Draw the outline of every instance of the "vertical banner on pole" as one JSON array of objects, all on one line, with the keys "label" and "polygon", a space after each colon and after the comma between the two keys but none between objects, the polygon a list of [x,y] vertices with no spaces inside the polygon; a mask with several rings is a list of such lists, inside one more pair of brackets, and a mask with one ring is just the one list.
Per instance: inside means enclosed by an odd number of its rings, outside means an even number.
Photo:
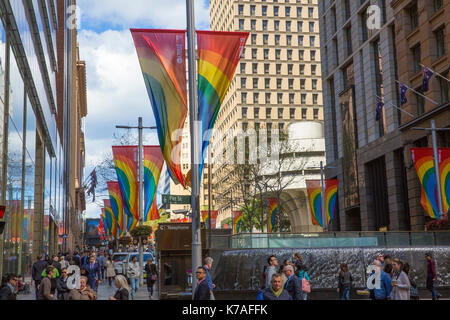
[{"label": "vertical banner on pole", "polygon": [[138,146],[112,146],[115,167],[121,192],[123,196],[124,206],[131,214],[133,218],[132,221],[132,225],[129,231],[133,230],[139,221],[138,202]]},{"label": "vertical banner on pole", "polygon": [[240,233],[242,222],[243,215],[242,211],[233,211],[233,234],[237,234]]},{"label": "vertical banner on pole", "polygon": [[450,148],[439,148],[438,151],[439,169],[440,173],[441,185],[441,190],[443,202],[443,207],[444,213],[448,213],[450,205]]},{"label": "vertical banner on pole", "polygon": [[182,174],[180,165],[182,132],[187,113],[187,92],[185,38],[186,30],[171,30],[131,29],[132,36],[134,41],[145,82],[155,117],[159,140],[163,156],[168,166],[168,170],[174,182],[180,183],[185,187],[185,179]]},{"label": "vertical banner on pole", "polygon": [[[308,195],[308,201],[310,208],[311,217],[313,225],[324,227],[323,220],[322,210],[321,187],[321,180],[306,180],[307,191]],[[329,179],[325,181],[325,209],[327,225],[330,224],[335,214],[337,206],[337,195],[339,180]]]},{"label": "vertical banner on pole", "polygon": [[124,225],[124,209],[123,205],[122,196],[120,189],[119,183],[115,181],[108,181],[107,185],[109,196],[111,207],[112,210],[117,223],[118,228],[117,233],[117,237],[123,236],[128,229],[126,225]]},{"label": "vertical banner on pole", "polygon": [[276,217],[278,214],[278,199],[276,198],[270,198],[268,199],[269,205],[269,211],[268,209],[269,215],[269,228],[268,232],[271,233],[273,232],[275,223],[276,221]]},{"label": "vertical banner on pole", "polygon": [[200,160],[199,175],[201,178],[204,159],[211,136],[211,129],[213,129],[219,111],[235,73],[238,64],[248,38],[249,33],[245,32],[228,32],[206,31],[197,31],[198,53],[199,60],[198,65],[198,90],[199,108],[198,117],[202,124],[201,132],[203,141],[201,142],[202,148],[202,159]]},{"label": "vertical banner on pole", "polygon": [[[218,215],[218,211],[216,210],[212,210],[211,213],[211,230],[216,229],[216,220]],[[209,211],[207,210],[203,211],[201,211],[202,219],[203,222],[205,223],[206,229],[209,229]]]},{"label": "vertical banner on pole", "polygon": [[156,204],[156,194],[161,172],[164,162],[163,156],[161,150],[159,146],[144,146],[144,203],[145,201],[144,209],[144,222],[159,219],[159,215]]},{"label": "vertical banner on pole", "polygon": [[438,199],[436,178],[433,157],[433,148],[411,148],[410,150],[412,158],[421,186],[421,199],[420,203],[430,217],[435,219],[439,219]]},{"label": "vertical banner on pole", "polygon": [[339,180],[335,179],[329,179],[325,181],[325,209],[327,224],[327,226],[329,226],[335,214],[337,206],[338,188]]},{"label": "vertical banner on pole", "polygon": [[117,235],[117,222],[116,222],[112,208],[110,199],[105,199],[104,202],[105,215],[109,231],[110,237],[116,237]]}]

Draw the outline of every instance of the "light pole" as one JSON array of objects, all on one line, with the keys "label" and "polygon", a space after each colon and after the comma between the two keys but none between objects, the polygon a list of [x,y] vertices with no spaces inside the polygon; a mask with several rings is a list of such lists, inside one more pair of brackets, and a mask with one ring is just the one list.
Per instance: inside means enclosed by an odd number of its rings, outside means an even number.
[{"label": "light pole", "polygon": [[[144,194],[144,173],[143,166],[144,162],[143,157],[143,129],[150,129],[154,130],[158,128],[154,127],[143,127],[142,117],[138,117],[138,127],[124,126],[116,126],[117,129],[138,129],[139,142],[138,147],[138,158],[139,156],[138,164],[139,176],[138,180],[139,188],[139,200],[138,204],[139,220],[139,225],[143,227],[144,221]],[[142,240],[139,236],[139,256],[140,278],[140,285],[143,286],[143,251]]]},{"label": "light pole", "polygon": [[438,157],[438,153],[437,140],[436,131],[450,131],[450,128],[436,128],[434,118],[431,121],[431,128],[412,127],[412,130],[418,130],[431,131],[432,135],[433,158],[435,171],[438,200],[438,207],[440,219],[444,216],[443,208],[443,204],[441,191],[440,174]]}]

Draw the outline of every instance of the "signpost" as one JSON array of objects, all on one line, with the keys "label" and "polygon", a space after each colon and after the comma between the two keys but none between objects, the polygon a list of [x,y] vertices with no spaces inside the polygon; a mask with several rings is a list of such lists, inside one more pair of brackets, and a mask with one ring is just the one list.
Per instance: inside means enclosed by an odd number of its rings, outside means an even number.
[{"label": "signpost", "polygon": [[162,201],[163,205],[178,204],[191,204],[191,196],[187,195],[188,196],[178,195],[173,195],[163,194],[162,197]]}]

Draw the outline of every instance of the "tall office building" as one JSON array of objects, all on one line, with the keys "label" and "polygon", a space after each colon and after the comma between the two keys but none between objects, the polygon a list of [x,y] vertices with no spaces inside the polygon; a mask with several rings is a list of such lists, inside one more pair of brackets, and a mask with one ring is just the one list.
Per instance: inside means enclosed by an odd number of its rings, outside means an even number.
[{"label": "tall office building", "polygon": [[[229,131],[245,131],[250,128],[269,130],[276,129],[287,134],[289,124],[300,121],[323,121],[322,104],[322,91],[318,13],[318,0],[282,0],[276,1],[210,0],[211,31],[243,31],[250,32],[246,47],[227,95],[219,111],[215,127],[222,136]],[[232,189],[226,178],[220,174],[222,165],[213,164],[212,168],[213,184],[215,197],[226,198]],[[215,207],[219,210],[218,222],[231,215],[231,206],[214,200]],[[216,139],[213,143],[212,154],[222,141]]]},{"label": "tall office building", "polygon": [[[430,128],[430,120],[435,119],[437,127],[449,127],[450,121],[448,82],[435,75],[430,82],[430,91],[422,92],[422,65],[426,66],[448,78],[449,60],[449,19],[450,1],[406,0],[389,1],[385,0],[369,1],[330,0],[319,3],[322,62],[324,90],[325,133],[328,168],[326,172],[327,178],[338,178],[341,182],[339,186],[339,209],[340,223],[333,226],[334,230],[349,231],[422,230],[429,218],[420,204],[420,185],[410,154],[410,147],[431,147],[431,132],[411,130],[414,127]],[[438,147],[448,147],[450,142],[449,131],[440,131],[438,135]],[[408,101],[402,105],[398,81],[409,87],[406,96]],[[385,105],[377,113],[377,96]]]},{"label": "tall office building", "polygon": [[[82,129],[82,119],[87,115],[85,64],[79,59],[76,41],[76,30],[68,28],[66,24],[70,15],[67,11],[69,5],[75,4],[75,0],[67,1],[27,1],[1,0],[0,8],[0,117],[3,121],[0,127],[0,204],[6,207],[4,219],[5,229],[0,238],[0,274],[15,273],[30,276],[31,265],[38,254],[55,254],[61,250],[74,250],[77,245],[81,248],[81,213],[84,209],[84,192],[81,185],[84,165],[84,135]],[[61,241],[63,233],[67,235],[66,241]]]}]

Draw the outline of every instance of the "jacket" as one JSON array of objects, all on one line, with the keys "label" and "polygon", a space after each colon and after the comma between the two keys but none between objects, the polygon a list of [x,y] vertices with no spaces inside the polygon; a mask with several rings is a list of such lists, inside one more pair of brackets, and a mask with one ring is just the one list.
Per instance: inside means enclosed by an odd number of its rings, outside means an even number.
[{"label": "jacket", "polygon": [[258,294],[257,300],[264,300],[268,301],[281,300],[291,300],[291,298],[289,294],[286,290],[283,289],[281,293],[278,297],[272,292],[271,288],[266,288],[262,290],[260,290],[260,292]]},{"label": "jacket", "polygon": [[156,270],[156,265],[152,263],[151,265],[146,264],[145,267],[145,271],[147,275],[147,281],[150,280],[151,282],[151,276],[154,275],[158,275],[157,268]]},{"label": "jacket", "polygon": [[265,272],[266,278],[265,288],[270,288],[271,284],[272,275],[276,273],[277,273],[276,267],[274,266],[268,266]]},{"label": "jacket", "polygon": [[285,285],[284,284],[284,289],[288,292],[292,300],[303,300],[302,291],[302,285],[298,277],[293,274],[288,279]]},{"label": "jacket", "polygon": [[97,263],[98,262],[100,267],[105,267],[106,265],[106,258],[102,255],[103,256],[99,256],[97,259]]},{"label": "jacket", "polygon": [[128,265],[128,267],[127,274],[128,278],[139,278],[140,274],[139,264],[138,262],[134,263],[130,262]]},{"label": "jacket", "polygon": [[122,289],[117,290],[114,296],[115,299],[120,300],[129,300],[129,291],[126,289],[124,288],[120,288]]},{"label": "jacket", "polygon": [[397,281],[396,286],[392,287],[391,295],[391,299],[394,300],[410,300],[410,282],[408,277],[405,272],[402,271],[398,274],[394,274],[394,276],[392,280],[396,280]]},{"label": "jacket", "polygon": [[338,282],[338,288],[343,289],[341,288],[347,287],[351,287],[352,283],[352,279],[353,280],[351,275],[350,272],[346,271],[342,276],[341,272],[339,273]]},{"label": "jacket", "polygon": [[207,284],[206,280],[204,280],[199,283],[198,283],[196,288],[194,292],[194,296],[193,300],[210,300],[210,289],[208,283]]},{"label": "jacket", "polygon": [[385,272],[381,270],[380,273],[380,288],[378,289],[374,288],[374,295],[376,300],[383,300],[389,298],[391,294],[392,288],[391,279],[389,275]]},{"label": "jacket", "polygon": [[[68,300],[93,300],[97,300],[97,295],[88,285],[86,289],[82,291],[81,289],[72,289],[68,295]],[[90,293],[93,295],[93,299],[92,299],[89,297],[89,293]]]},{"label": "jacket", "polygon": [[7,284],[0,288],[0,300],[16,300],[16,294],[13,287],[8,283]]},{"label": "jacket", "polygon": [[106,263],[106,276],[109,277],[115,277],[116,274],[113,263],[108,260]]},{"label": "jacket", "polygon": [[94,262],[93,266],[91,269],[91,264],[89,263],[85,265],[84,265],[81,267],[87,271],[87,277],[90,284],[92,281],[101,279],[100,270],[99,264],[96,262]]},{"label": "jacket", "polygon": [[44,260],[39,260],[34,263],[32,269],[32,278],[34,281],[38,281],[42,280],[42,273],[48,265],[47,262],[43,261]]},{"label": "jacket", "polygon": [[70,291],[70,290],[67,286],[67,282],[68,278],[64,279],[65,278],[61,277],[57,280],[57,296],[58,300],[67,300],[67,297]]},{"label": "jacket", "polygon": [[47,277],[46,277],[41,280],[40,285],[39,292],[38,290],[37,300],[53,300],[53,297],[51,297],[51,280]]},{"label": "jacket", "polygon": [[431,260],[427,260],[427,276],[432,276],[432,278],[435,278],[436,276],[436,268],[435,263],[433,259],[429,259]]},{"label": "jacket", "polygon": [[210,274],[209,270],[205,265],[204,267],[206,271],[206,276],[205,280],[208,284],[209,287],[212,292],[213,288],[213,284]]}]

